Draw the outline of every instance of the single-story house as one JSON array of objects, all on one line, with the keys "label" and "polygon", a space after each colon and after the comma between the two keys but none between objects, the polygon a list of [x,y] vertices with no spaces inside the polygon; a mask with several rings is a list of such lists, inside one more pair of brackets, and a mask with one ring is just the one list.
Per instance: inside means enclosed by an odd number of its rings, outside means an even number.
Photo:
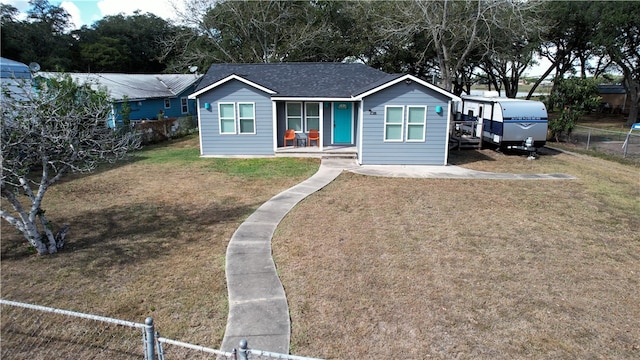
[{"label": "single-story house", "polygon": [[412,75],[388,74],[360,63],[271,63],[267,64],[213,64],[189,98],[196,99],[202,156],[273,156],[283,149],[298,145],[298,141],[287,141],[284,134],[288,130],[293,130],[298,139],[307,139],[310,130],[319,130],[318,152],[322,152],[329,147],[344,146],[355,148],[359,164],[446,165],[448,158],[449,129],[454,109],[453,102],[462,101],[459,97]]},{"label": "single-story house", "polygon": [[[96,88],[105,88],[113,101],[112,113],[108,122],[110,127],[123,123],[122,107],[126,100],[130,106],[129,120],[133,121],[158,119],[159,113],[165,118],[175,118],[196,114],[195,100],[188,100],[188,95],[194,92],[199,81],[202,76],[193,74],[132,74],[110,73],[68,73],[76,82],[94,84]],[[54,76],[56,73],[41,73],[45,77]]]},{"label": "single-story house", "polygon": [[628,114],[629,109],[631,106],[631,101],[624,86],[620,84],[599,84],[597,87],[601,101],[601,106],[600,110],[603,112]]}]

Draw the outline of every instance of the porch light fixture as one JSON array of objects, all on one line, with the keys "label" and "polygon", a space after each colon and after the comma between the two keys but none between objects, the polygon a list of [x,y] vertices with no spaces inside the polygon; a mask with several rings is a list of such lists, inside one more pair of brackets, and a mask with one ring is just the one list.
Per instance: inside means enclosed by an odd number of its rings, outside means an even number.
[{"label": "porch light fixture", "polygon": [[435,108],[435,112],[440,115],[442,114],[443,110],[441,106],[436,106]]},{"label": "porch light fixture", "polygon": [[210,108],[210,103],[206,102],[204,104],[204,108],[207,110],[211,109]]},{"label": "porch light fixture", "polygon": [[376,115],[378,114],[374,111],[370,109],[368,110],[370,115]]}]

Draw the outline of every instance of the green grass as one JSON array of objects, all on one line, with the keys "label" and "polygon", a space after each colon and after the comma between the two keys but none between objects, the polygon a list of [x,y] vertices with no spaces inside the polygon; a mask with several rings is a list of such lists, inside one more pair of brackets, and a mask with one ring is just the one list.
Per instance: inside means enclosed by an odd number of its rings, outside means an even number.
[{"label": "green grass", "polygon": [[256,159],[213,159],[207,164],[206,169],[214,171],[224,173],[231,176],[247,178],[275,178],[287,176],[311,176],[317,169],[317,160],[296,158],[260,158]]},{"label": "green grass", "polygon": [[201,158],[199,149],[186,145],[194,142],[197,136],[191,136],[184,140],[180,140],[170,147],[163,145],[155,145],[147,147],[134,154],[133,158],[145,164],[178,166],[185,167],[200,164],[203,170],[225,174],[230,176],[257,179],[261,178],[268,179],[287,177],[310,176],[318,170],[318,161],[313,159],[299,158],[255,158],[251,159],[225,158]]}]

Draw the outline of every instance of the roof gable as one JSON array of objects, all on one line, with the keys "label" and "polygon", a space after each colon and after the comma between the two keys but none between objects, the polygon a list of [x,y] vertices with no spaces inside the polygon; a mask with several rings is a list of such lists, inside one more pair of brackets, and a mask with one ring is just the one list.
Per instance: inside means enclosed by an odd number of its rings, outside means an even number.
[{"label": "roof gable", "polygon": [[386,73],[363,64],[355,63],[270,63],[266,64],[215,64],[211,66],[192,96],[196,96],[211,89],[213,85],[225,83],[221,81],[234,75],[255,87],[260,87],[271,90],[280,97],[351,98],[357,90],[388,76]]},{"label": "roof gable", "polygon": [[385,79],[381,79],[381,82],[370,84],[370,86],[363,88],[356,94],[355,98],[359,100],[365,97],[389,87],[401,82],[406,81],[415,82],[431,90],[447,97],[454,101],[463,101],[460,97],[437,86],[420,79],[412,75],[407,74],[405,75],[390,75]]},{"label": "roof gable", "polygon": [[201,94],[230,81],[235,80],[242,82],[250,86],[265,92],[272,95],[277,93],[270,89],[264,87],[258,84],[252,82],[235,74],[231,74],[231,75],[205,87],[201,88],[190,95],[189,96],[190,99],[194,99]]}]

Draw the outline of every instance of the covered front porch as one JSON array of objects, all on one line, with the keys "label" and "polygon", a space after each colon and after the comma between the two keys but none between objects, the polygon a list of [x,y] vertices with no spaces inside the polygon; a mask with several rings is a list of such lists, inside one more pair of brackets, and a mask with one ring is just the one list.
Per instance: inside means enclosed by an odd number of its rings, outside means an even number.
[{"label": "covered front porch", "polygon": [[[301,150],[308,145],[312,145],[310,151],[323,152],[355,146],[356,142],[357,116],[360,103],[351,101],[338,101],[322,99],[274,99],[274,128],[276,132],[276,153],[284,149],[288,152],[295,151],[286,149],[298,148],[302,153],[307,153],[309,149]],[[310,134],[315,130],[316,138],[311,139]],[[322,150],[317,149],[319,145]],[[295,138],[291,137],[295,133]]]}]

